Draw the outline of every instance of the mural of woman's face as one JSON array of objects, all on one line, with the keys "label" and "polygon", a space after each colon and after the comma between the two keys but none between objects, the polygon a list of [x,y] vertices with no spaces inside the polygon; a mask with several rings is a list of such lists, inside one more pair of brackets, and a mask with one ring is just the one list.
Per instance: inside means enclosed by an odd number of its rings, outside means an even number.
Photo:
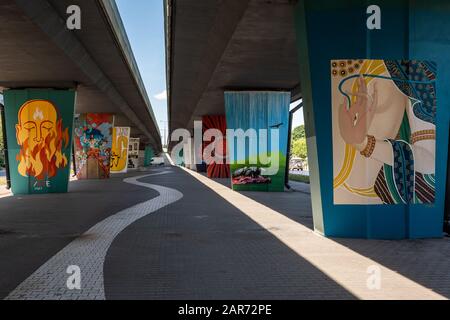
[{"label": "mural of woman's face", "polygon": [[[378,99],[378,104],[375,113],[380,114],[387,112],[398,112],[402,113],[404,110],[405,104],[407,101],[407,97],[400,91],[392,80],[380,79],[373,79],[367,88],[370,95],[374,91],[374,87],[376,87],[380,93]],[[395,111],[391,109],[397,109]]]}]

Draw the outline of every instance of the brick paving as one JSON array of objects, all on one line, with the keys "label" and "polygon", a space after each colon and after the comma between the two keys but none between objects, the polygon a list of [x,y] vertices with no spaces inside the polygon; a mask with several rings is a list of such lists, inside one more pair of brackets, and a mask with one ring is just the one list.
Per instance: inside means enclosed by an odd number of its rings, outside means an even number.
[{"label": "brick paving", "polygon": [[[0,299],[4,298],[53,256],[92,227],[113,214],[158,196],[157,192],[149,189],[123,183],[123,178],[135,176],[131,175],[117,175],[109,180],[77,181],[71,182],[69,188],[70,192],[66,194],[52,195],[10,197],[0,198],[0,258]],[[126,197],[123,196],[126,191]]]},{"label": "brick paving", "polygon": [[[174,189],[138,182],[138,179],[159,175],[170,174],[169,170],[157,173],[125,179],[124,182],[130,184],[152,189],[158,192],[159,196],[126,209],[109,217],[97,224],[80,237],[75,240],[53,257],[23,282],[12,292],[8,295],[7,300],[105,300],[103,278],[103,272],[105,257],[109,248],[119,233],[135,222],[149,214],[153,213],[166,206],[181,199],[183,195]],[[81,272],[81,290],[71,290],[66,286],[68,275],[65,271],[71,266],[77,266]]]},{"label": "brick paving", "polygon": [[0,184],[0,198],[7,197],[7,196],[11,196],[11,192],[8,190],[7,190],[5,186],[1,186]]},{"label": "brick paving", "polygon": [[[183,192],[183,198],[135,221],[125,223],[116,234],[112,233],[107,245],[102,247],[101,254],[85,254],[90,265],[98,266],[82,277],[104,289],[103,293],[84,288],[85,292],[73,292],[64,298],[71,299],[284,299],[444,299],[450,297],[450,243],[449,239],[410,241],[370,241],[350,239],[326,239],[315,234],[312,230],[310,195],[303,192],[292,192],[268,194],[256,193],[236,193],[229,190],[225,181],[215,182],[195,173],[173,167],[172,174],[142,178],[139,183],[166,187]],[[7,291],[4,298],[16,287],[45,266],[52,266],[49,262],[58,252],[82,239],[88,247],[97,240],[81,236],[93,226],[114,220],[117,212],[158,197],[158,193],[141,186],[131,186],[118,178],[108,182],[86,182],[81,186],[91,189],[91,198],[101,184],[104,194],[111,192],[111,197],[98,197],[90,213],[87,206],[78,218],[72,211],[66,213],[69,219],[62,219],[55,213],[50,215],[33,210],[30,217],[20,212],[34,203],[35,206],[44,205],[40,197],[23,198],[23,203],[14,198],[0,199],[0,228],[8,231],[0,235],[0,255],[5,258],[0,261],[0,293]],[[46,286],[40,291],[24,290],[27,299],[58,298],[55,294],[61,289],[61,278],[56,286]],[[367,288],[368,268],[377,266],[381,273],[381,287],[378,291]],[[61,196],[67,200],[74,201],[87,197],[81,188],[77,193]],[[36,233],[45,240],[39,247],[30,240],[30,232]],[[48,278],[37,276],[28,284],[41,286]],[[113,203],[117,196],[127,194],[128,202]],[[13,205],[16,215],[3,213],[8,204]],[[73,233],[72,237],[65,236],[59,239],[57,230],[66,234]],[[56,225],[49,223],[53,218],[59,219]],[[98,269],[99,264],[103,265],[103,274]],[[47,202],[59,200],[47,197]],[[70,219],[77,223],[69,227]],[[12,266],[17,266],[19,276],[15,271]],[[27,265],[22,270],[19,263]],[[102,233],[94,228],[94,234]],[[22,243],[21,235],[27,240]]]}]

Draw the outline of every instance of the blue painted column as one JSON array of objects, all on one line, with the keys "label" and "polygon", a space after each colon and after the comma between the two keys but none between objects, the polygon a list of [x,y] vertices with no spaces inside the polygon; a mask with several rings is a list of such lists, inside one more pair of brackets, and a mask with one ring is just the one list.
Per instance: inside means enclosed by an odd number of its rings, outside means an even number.
[{"label": "blue painted column", "polygon": [[[296,25],[300,70],[305,105],[304,109],[311,171],[314,222],[316,231],[326,236],[392,239],[442,237],[445,202],[450,100],[450,7],[447,1],[408,1],[400,0],[376,1],[381,10],[381,30],[368,30],[367,25],[367,1],[306,1],[300,1],[296,9]],[[363,138],[355,128],[365,127],[358,122],[365,116],[371,117]],[[405,108],[404,114],[389,115],[393,108]],[[362,93],[361,99],[353,98],[354,93]],[[390,125],[396,134],[386,133]],[[363,75],[363,85],[355,76]],[[344,116],[350,116],[348,123]]]},{"label": "blue painted column", "polygon": [[[237,134],[239,130],[246,133],[247,140],[239,142],[237,135],[227,135],[227,142],[233,190],[242,191],[283,192],[285,187],[285,179],[289,118],[289,107],[292,95],[288,92],[258,92],[243,92],[225,92],[225,104],[227,124],[227,129],[233,130]],[[239,148],[240,142],[243,148]]]}]

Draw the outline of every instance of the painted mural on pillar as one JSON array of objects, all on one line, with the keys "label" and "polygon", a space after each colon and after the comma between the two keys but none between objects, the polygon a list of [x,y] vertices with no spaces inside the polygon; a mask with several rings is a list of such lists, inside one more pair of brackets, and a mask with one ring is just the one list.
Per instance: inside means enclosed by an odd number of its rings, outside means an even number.
[{"label": "painted mural on pillar", "polygon": [[126,173],[128,166],[128,156],[130,133],[131,128],[127,127],[113,127],[113,137],[111,157],[111,173]]},{"label": "painted mural on pillar", "polygon": [[140,139],[138,138],[130,138],[129,143],[129,147],[128,158],[129,156],[128,164],[128,168],[131,169],[138,169],[139,165],[139,157],[140,143]]},{"label": "painted mural on pillar", "polygon": [[9,149],[9,156],[12,190],[14,194],[67,193],[72,139],[71,140],[75,95],[74,91],[34,90],[7,90],[4,94],[7,136]]},{"label": "painted mural on pillar", "polygon": [[333,60],[331,64],[332,90],[334,179],[334,204],[431,204],[435,202],[436,110],[437,112],[436,85],[437,72],[435,63],[429,61],[387,60]]},{"label": "painted mural on pillar", "polygon": [[144,162],[144,167],[148,167],[152,164],[154,156],[155,156],[153,149],[151,146],[147,146],[145,149]]},{"label": "painted mural on pillar", "polygon": [[[215,149],[213,156],[217,156],[223,159],[222,163],[219,164],[214,161],[214,159],[203,159],[208,163],[207,168],[207,174],[209,178],[230,178],[230,167],[227,163],[228,153],[226,139],[226,131],[227,127],[225,115],[210,115],[206,116],[203,116],[202,120],[203,126],[203,135],[206,131],[211,129],[220,131],[223,137],[220,141],[215,141],[213,142],[222,147],[223,148]],[[207,148],[213,141],[205,141],[203,144],[203,149]]]},{"label": "painted mural on pillar", "polygon": [[235,136],[227,136],[228,152],[230,160],[230,168],[232,179],[233,190],[240,191],[264,191],[283,192],[285,187],[285,178],[288,136],[290,100],[291,96],[289,92],[225,92],[225,101],[227,129],[233,129],[235,134],[239,134],[239,131],[245,132],[248,139],[241,142],[244,150],[240,151],[239,143]]},{"label": "painted mural on pillar", "polygon": [[75,154],[76,172],[78,179],[106,179],[110,177],[110,161],[112,145],[112,137],[113,115],[109,114],[82,114],[75,119]]}]

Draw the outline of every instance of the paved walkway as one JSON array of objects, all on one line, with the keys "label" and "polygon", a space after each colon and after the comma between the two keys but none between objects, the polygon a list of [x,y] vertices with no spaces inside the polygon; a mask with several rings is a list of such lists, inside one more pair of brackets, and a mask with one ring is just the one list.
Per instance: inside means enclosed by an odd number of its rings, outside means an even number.
[{"label": "paved walkway", "polygon": [[[270,194],[233,192],[223,183],[214,182],[201,175],[176,168],[158,168],[148,172],[114,177],[109,181],[75,181],[71,183],[69,194],[54,196],[9,197],[0,200],[0,298],[55,299],[278,299],[441,299],[450,297],[450,241],[446,239],[421,241],[373,241],[325,239],[312,232],[310,196],[302,191]],[[69,264],[81,266],[82,290],[67,293],[65,268]],[[370,290],[366,285],[373,267],[380,269],[380,290]],[[158,208],[148,203],[161,203],[157,199],[164,195],[165,190],[182,193]]]},{"label": "paved walkway", "polygon": [[302,171],[292,170],[294,171],[290,171],[290,174],[294,175],[298,175],[309,176],[310,174],[310,172],[308,171]]},{"label": "paved walkway", "polygon": [[1,185],[0,186],[0,198],[7,197],[7,196],[11,196],[11,192],[8,190],[7,190],[5,186]]},{"label": "paved walkway", "polygon": [[293,191],[302,192],[302,193],[311,194],[311,188],[309,184],[298,182],[293,181],[289,181],[289,184]]},{"label": "paved walkway", "polygon": [[[12,300],[24,299],[28,300],[33,299],[62,299],[66,300],[76,298],[76,299],[105,300],[103,268],[106,255],[117,235],[138,220],[164,207],[180,200],[183,196],[180,192],[173,189],[141,182],[137,180],[158,175],[170,174],[169,170],[126,179],[123,181],[132,185],[136,185],[157,191],[160,195],[149,200],[121,211],[111,216],[97,224],[80,237],[76,239],[52,258],[23,282],[12,292],[8,295],[7,299]],[[81,292],[74,292],[66,286],[68,266],[74,266],[85,273]],[[90,274],[85,274],[87,269]]]}]

